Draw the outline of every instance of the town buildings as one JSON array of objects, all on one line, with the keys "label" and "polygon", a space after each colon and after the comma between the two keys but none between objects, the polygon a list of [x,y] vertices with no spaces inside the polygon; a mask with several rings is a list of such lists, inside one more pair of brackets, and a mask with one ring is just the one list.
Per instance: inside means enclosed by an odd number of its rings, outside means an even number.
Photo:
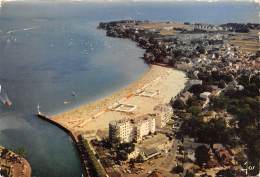
[{"label": "town buildings", "polygon": [[159,104],[154,107],[153,113],[144,115],[137,117],[134,119],[126,119],[117,121],[113,121],[109,123],[109,137],[112,142],[117,142],[119,141],[120,143],[127,142],[137,142],[141,141],[143,137],[147,135],[156,131],[156,128],[163,128],[171,118],[173,111],[171,106],[169,105],[163,104]]},{"label": "town buildings", "polygon": [[126,143],[133,142],[139,142],[145,136],[151,133],[155,133],[155,119],[153,116],[149,115],[145,115],[141,117],[138,117],[138,120],[129,119],[116,121],[113,121],[109,123],[109,137],[112,142]]},{"label": "town buildings", "polygon": [[154,111],[156,115],[155,119],[156,123],[156,127],[159,128],[163,128],[171,118],[173,113],[172,107],[170,105],[160,104],[159,104],[154,107]]},{"label": "town buildings", "polygon": [[[180,162],[188,163],[192,162],[197,164],[195,155],[197,147],[204,146],[209,150],[205,154],[210,157],[207,163],[202,165],[212,171],[219,171],[216,167],[233,167],[234,163],[234,155],[226,144],[213,144],[206,141],[198,139],[196,133],[186,133],[190,137],[183,137],[183,131],[177,131],[181,125],[185,125],[189,120],[200,118],[205,123],[222,118],[224,119],[227,128],[239,128],[239,122],[235,120],[233,116],[225,115],[218,111],[209,112],[214,99],[226,92],[233,93],[236,91],[245,92],[247,88],[246,84],[237,82],[237,79],[242,75],[248,75],[249,83],[252,74],[259,74],[259,54],[242,53],[242,50],[230,42],[231,37],[236,34],[229,31],[246,31],[245,24],[226,24],[222,25],[196,24],[191,25],[192,29],[185,29],[167,28],[164,30],[173,30],[177,35],[166,35],[159,34],[158,29],[146,29],[138,28],[137,22],[129,22],[127,27],[121,28],[119,22],[117,27],[107,24],[106,29],[112,37],[121,37],[130,38],[138,43],[139,46],[146,50],[143,57],[146,63],[167,65],[187,72],[187,76],[191,79],[187,84],[185,89],[170,101],[178,117],[183,118],[182,124],[178,123],[174,120],[173,127],[175,137],[182,140],[182,142],[178,142],[180,149],[183,148],[185,159],[180,158]],[[142,138],[152,132],[150,124],[143,121],[136,123],[126,120],[122,124],[110,123],[109,131],[111,140],[114,138],[124,142],[139,141],[139,148],[137,152],[142,156],[143,162],[152,158],[163,152],[162,149],[167,149],[168,144],[160,140],[150,143],[144,142],[156,137],[147,138]],[[164,107],[168,106],[158,105],[154,109],[150,115],[155,122],[155,127],[160,130],[167,124],[171,117],[172,110]],[[195,127],[188,124],[187,130],[191,131]],[[163,148],[158,148],[161,146],[155,142],[160,142]],[[154,147],[147,148],[151,143]],[[259,93],[259,89],[254,92]],[[240,137],[234,136],[238,140]],[[220,143],[219,140],[214,143]]]}]

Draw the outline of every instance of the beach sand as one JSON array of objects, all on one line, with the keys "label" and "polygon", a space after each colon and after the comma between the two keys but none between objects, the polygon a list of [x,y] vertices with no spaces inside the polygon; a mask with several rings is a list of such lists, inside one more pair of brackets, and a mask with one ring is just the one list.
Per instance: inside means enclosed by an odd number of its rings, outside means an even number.
[{"label": "beach sand", "polygon": [[[144,114],[148,113],[152,113],[154,106],[161,103],[169,103],[170,99],[178,94],[185,86],[187,79],[185,73],[181,71],[176,70],[172,68],[161,66],[155,65],[151,65],[149,70],[141,76],[141,78],[131,84],[120,90],[103,99],[98,100],[92,103],[84,105],[69,111],[62,113],[53,116],[52,119],[69,130],[75,135],[86,133],[94,133],[98,130],[108,130],[108,123],[113,120],[117,120],[122,119],[128,117],[133,117]],[[117,102],[127,104],[136,105],[137,109],[131,114],[123,112],[112,111],[107,108]],[[137,90],[145,87],[144,91],[154,92],[159,93],[153,97],[149,97],[137,96],[134,94]]]}]

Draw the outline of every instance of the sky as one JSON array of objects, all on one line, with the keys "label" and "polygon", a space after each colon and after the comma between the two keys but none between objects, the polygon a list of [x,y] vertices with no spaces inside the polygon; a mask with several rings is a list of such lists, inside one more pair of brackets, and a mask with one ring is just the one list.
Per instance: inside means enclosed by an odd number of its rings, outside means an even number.
[{"label": "sky", "polygon": [[0,0],[0,2],[3,1],[7,2],[10,1],[22,1],[39,2],[83,2],[100,3],[105,3],[122,2],[177,2],[186,1],[193,2],[191,1],[198,2],[223,2],[227,1],[232,2],[254,2],[260,5],[260,0]]},{"label": "sky", "polygon": [[[100,2],[132,2],[130,1],[137,2],[143,2],[160,1],[165,1],[169,2],[180,1],[204,1],[213,2],[230,1],[240,1],[255,2],[260,3],[260,0],[66,0],[69,1],[83,1]],[[8,1],[6,2],[11,1],[49,1],[47,0],[0,0],[0,2],[3,1]],[[62,1],[63,1],[65,0],[60,0]],[[51,1],[53,0],[48,0]],[[58,1],[59,1],[59,0],[55,0]]]}]

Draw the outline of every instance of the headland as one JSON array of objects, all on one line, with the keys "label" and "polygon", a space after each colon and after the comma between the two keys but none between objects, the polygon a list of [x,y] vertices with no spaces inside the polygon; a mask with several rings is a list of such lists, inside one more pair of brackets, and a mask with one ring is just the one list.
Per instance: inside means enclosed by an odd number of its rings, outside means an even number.
[{"label": "headland", "polygon": [[31,177],[31,169],[30,165],[26,159],[12,151],[0,146],[0,174],[4,176],[11,177]]}]

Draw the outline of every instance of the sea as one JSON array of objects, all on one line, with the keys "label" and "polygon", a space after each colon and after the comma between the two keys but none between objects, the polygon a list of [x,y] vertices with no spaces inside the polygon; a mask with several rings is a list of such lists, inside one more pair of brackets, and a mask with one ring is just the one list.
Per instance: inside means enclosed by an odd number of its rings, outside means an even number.
[{"label": "sea", "polygon": [[41,111],[49,115],[53,115],[101,98],[124,87],[139,78],[148,68],[141,58],[145,51],[137,47],[135,43],[125,39],[110,38],[105,36],[105,32],[96,28],[99,22],[128,19],[159,21],[194,22],[202,22],[216,24],[231,22],[254,23],[259,23],[258,13],[260,9],[258,5],[250,2],[215,2],[211,3],[205,2],[163,2],[99,3],[73,2],[28,2],[7,2],[0,10],[0,76],[1,94],[5,94],[13,104],[10,108],[0,102],[0,145],[4,146],[13,150],[20,148],[24,149],[26,157],[31,165],[33,177],[82,177],[82,170],[77,152],[70,137],[60,129],[35,117],[38,104]]}]

